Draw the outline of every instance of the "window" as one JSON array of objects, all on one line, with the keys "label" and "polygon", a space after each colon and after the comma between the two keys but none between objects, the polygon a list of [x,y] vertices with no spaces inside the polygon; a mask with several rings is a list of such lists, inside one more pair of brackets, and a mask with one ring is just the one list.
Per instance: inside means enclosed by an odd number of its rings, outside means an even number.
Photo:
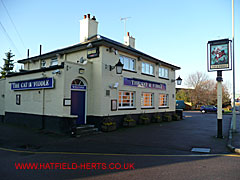
[{"label": "window", "polygon": [[52,59],[51,60],[51,65],[49,66],[53,66],[58,65],[58,59],[56,58]]},{"label": "window", "polygon": [[159,94],[159,107],[167,107],[168,105],[168,94]]},{"label": "window", "polygon": [[46,62],[47,61],[43,60],[41,62],[41,68],[45,68],[46,66]]},{"label": "window", "polygon": [[147,63],[143,62],[142,63],[142,73],[153,75],[154,75],[153,69],[154,69],[152,64]]},{"label": "window", "polygon": [[144,107],[152,107],[153,105],[153,93],[142,93],[141,102],[141,106]]},{"label": "window", "polygon": [[167,68],[160,67],[159,70],[159,77],[165,78],[169,78],[169,73]]},{"label": "window", "polygon": [[134,92],[124,91],[119,91],[119,108],[133,108],[134,106],[135,93]]},{"label": "window", "polygon": [[121,56],[120,54],[120,60],[123,65],[124,65],[123,68],[123,69],[128,70],[135,71],[135,59],[129,58],[131,57]]}]

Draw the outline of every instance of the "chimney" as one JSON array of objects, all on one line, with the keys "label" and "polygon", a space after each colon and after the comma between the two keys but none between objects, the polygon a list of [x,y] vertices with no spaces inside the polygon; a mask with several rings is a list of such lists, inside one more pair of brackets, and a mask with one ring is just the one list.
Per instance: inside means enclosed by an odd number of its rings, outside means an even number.
[{"label": "chimney", "polygon": [[130,36],[129,32],[127,32],[127,36],[124,36],[124,44],[133,48],[135,48],[135,38],[134,38],[131,36]]},{"label": "chimney", "polygon": [[95,16],[94,16],[91,18],[90,14],[86,14],[88,15],[84,15],[84,19],[80,20],[80,43],[82,43],[86,41],[87,41],[88,38],[93,36],[96,35],[97,35],[98,26],[98,22],[96,20]]}]

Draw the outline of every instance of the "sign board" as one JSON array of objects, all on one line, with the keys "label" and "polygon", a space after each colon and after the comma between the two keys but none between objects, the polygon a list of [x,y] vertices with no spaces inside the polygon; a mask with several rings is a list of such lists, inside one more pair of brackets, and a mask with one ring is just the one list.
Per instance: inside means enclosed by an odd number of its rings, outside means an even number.
[{"label": "sign board", "polygon": [[11,82],[11,90],[24,90],[41,89],[50,88],[54,88],[54,79],[52,78],[42,78],[40,79],[29,80],[21,81]]},{"label": "sign board", "polygon": [[230,41],[229,39],[223,39],[221,40],[209,41],[208,44],[208,71],[217,71],[230,70],[232,69],[231,58],[231,50],[230,52],[231,47]]},{"label": "sign board", "polygon": [[141,88],[148,88],[162,90],[166,91],[166,84],[162,83],[155,82],[149,81],[133,78],[128,78],[124,77],[124,85],[131,86],[133,86]]},{"label": "sign board", "polygon": [[99,57],[99,49],[97,46],[96,48],[92,48],[87,50],[87,58],[90,58],[88,59],[92,58]]},{"label": "sign board", "polygon": [[71,89],[80,90],[86,90],[86,86],[84,85],[72,84],[71,87]]}]

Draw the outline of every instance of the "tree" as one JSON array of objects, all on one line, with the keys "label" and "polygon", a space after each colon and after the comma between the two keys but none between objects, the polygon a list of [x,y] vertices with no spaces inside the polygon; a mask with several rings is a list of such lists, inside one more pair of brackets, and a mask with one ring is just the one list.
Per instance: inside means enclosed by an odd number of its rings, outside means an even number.
[{"label": "tree", "polygon": [[[183,100],[188,102],[192,102],[193,106],[197,108],[202,105],[217,105],[217,82],[213,80],[209,79],[209,78],[206,74],[199,72],[195,72],[197,73],[190,74],[185,82],[185,84],[192,89],[185,90],[187,89],[180,90],[177,92],[176,97],[177,100]],[[229,94],[228,90],[227,85],[223,84],[223,91],[222,89],[223,95],[223,106],[227,106],[227,105],[231,104],[230,94]]]},{"label": "tree", "polygon": [[186,102],[190,102],[191,100],[190,101],[189,91],[192,89],[181,89],[177,91],[176,96],[176,100],[182,100]]},{"label": "tree", "polygon": [[2,78],[5,78],[6,75],[13,70],[14,66],[13,60],[14,61],[12,58],[16,55],[13,55],[12,51],[11,53],[11,49],[9,52],[5,53],[6,57],[7,58],[3,58],[4,64],[2,68],[0,69],[2,70],[1,73]]},{"label": "tree", "polygon": [[[226,84],[222,84],[222,101],[223,107],[226,107],[231,105],[231,100],[229,92]],[[213,97],[214,96],[212,104],[215,104],[213,105],[217,104],[217,82],[214,89]]]}]

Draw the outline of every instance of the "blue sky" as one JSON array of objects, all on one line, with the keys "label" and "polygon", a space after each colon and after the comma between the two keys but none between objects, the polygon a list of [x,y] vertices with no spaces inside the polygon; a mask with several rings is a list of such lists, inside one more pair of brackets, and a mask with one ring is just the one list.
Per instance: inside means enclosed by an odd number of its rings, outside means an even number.
[{"label": "blue sky", "polygon": [[[136,38],[136,49],[137,49],[152,56],[181,67],[182,69],[176,73],[185,80],[188,75],[197,71],[206,72],[212,79],[216,79],[216,72],[207,73],[206,47],[208,41],[225,38],[232,38],[232,0],[174,0],[170,1],[162,0],[150,0],[146,1],[134,0],[130,1],[126,0],[113,1],[107,0],[93,0],[89,1],[85,0],[43,0],[39,1],[35,0],[0,0],[0,21],[2,25],[0,28],[0,67],[3,63],[2,60],[7,52],[11,49],[15,56],[16,61],[27,57],[27,49],[30,49],[30,56],[34,56],[39,54],[39,44],[43,46],[42,52],[45,53],[53,50],[71,45],[79,42],[79,20],[82,19],[84,14],[88,14],[95,15],[99,24],[98,33],[102,35],[117,41],[123,42],[124,30],[124,23],[119,20],[123,17],[132,17],[127,22],[126,26],[131,35]],[[236,71],[236,90],[240,93],[240,72],[238,71],[240,54],[238,50],[240,47],[240,12],[239,8],[240,4],[235,0],[235,49]],[[224,83],[232,84],[232,71],[223,72]],[[3,5],[4,4],[21,37],[21,41]]]}]

